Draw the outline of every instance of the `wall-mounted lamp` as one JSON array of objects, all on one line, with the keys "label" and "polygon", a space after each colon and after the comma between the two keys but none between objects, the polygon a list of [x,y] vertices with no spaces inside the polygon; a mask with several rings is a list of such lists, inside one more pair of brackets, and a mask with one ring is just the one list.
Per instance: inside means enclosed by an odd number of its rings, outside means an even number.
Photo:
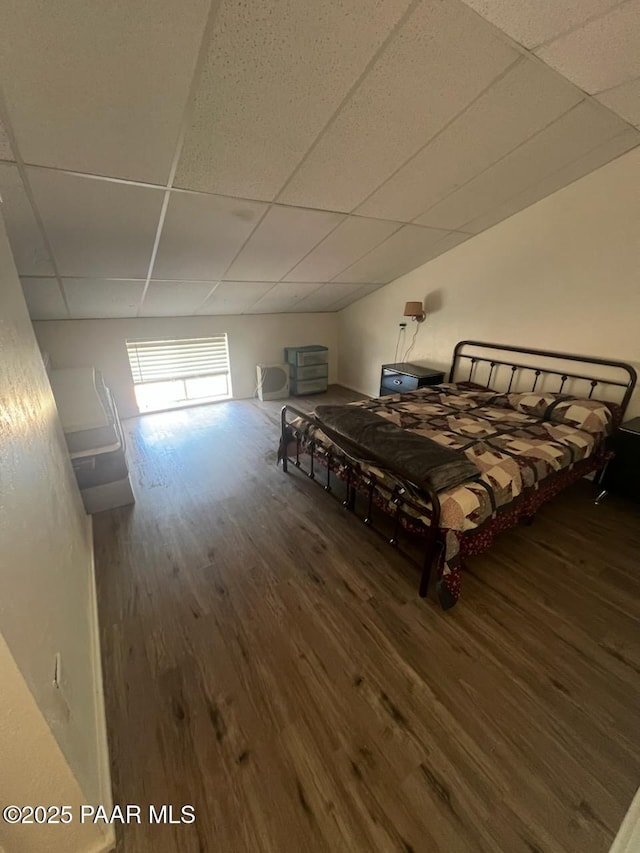
[{"label": "wall-mounted lamp", "polygon": [[405,303],[404,314],[405,317],[410,317],[419,323],[425,320],[426,316],[422,303],[417,301],[411,301]]}]

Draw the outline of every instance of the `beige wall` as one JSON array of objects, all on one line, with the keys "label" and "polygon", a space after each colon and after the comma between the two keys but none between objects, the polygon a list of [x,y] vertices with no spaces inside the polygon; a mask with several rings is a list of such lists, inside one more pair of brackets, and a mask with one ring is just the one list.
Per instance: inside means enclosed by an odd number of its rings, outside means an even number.
[{"label": "beige wall", "polygon": [[54,367],[95,366],[102,371],[113,392],[122,418],[138,414],[126,349],[126,339],[182,338],[204,336],[224,332],[228,333],[233,394],[237,398],[253,397],[256,386],[256,363],[277,363],[283,361],[283,347],[313,344],[327,345],[330,351],[329,382],[336,382],[337,362],[337,314],[318,313],[313,314],[276,314],[272,315],[91,320],[47,321],[35,322],[34,326],[41,348],[49,353]]},{"label": "beige wall", "polygon": [[0,682],[2,686],[2,697],[0,701],[0,805],[62,804],[71,806],[74,819],[70,824],[48,825],[12,825],[0,820],[0,849],[12,853],[75,853],[79,851],[90,853],[110,849],[113,831],[103,832],[100,827],[78,821],[79,809],[87,800],[30,692],[4,640],[0,635]]},{"label": "beige wall", "polygon": [[[627,361],[640,369],[640,149],[635,150],[408,274],[339,313],[339,376],[341,383],[365,393],[377,394],[381,363],[392,362],[405,300],[426,300],[429,317],[419,328],[411,359],[448,369],[455,342],[468,338],[607,357]],[[640,395],[636,391],[630,412],[640,414]],[[410,323],[407,330],[405,349],[416,326]]]},{"label": "beige wall", "polygon": [[[76,485],[54,403],[0,217],[0,521],[0,631],[43,719],[55,738],[87,802],[99,802],[104,794],[99,716],[99,685],[95,669],[95,632],[91,533]],[[34,754],[25,751],[20,760],[27,763],[15,768],[15,737],[28,735],[19,718],[32,719],[33,713],[19,700],[10,704],[21,691],[10,693],[0,674],[0,716],[4,721],[0,734],[0,774],[5,783],[27,772],[34,781],[34,795],[47,793],[52,802],[59,802],[60,792],[55,785],[58,776],[46,777],[48,759],[59,765],[59,759],[47,758],[51,745],[43,738],[43,753],[34,766]],[[53,683],[55,653],[61,654],[64,699]],[[27,847],[6,845],[13,852]],[[40,772],[46,775],[35,786]],[[10,793],[5,784],[2,795]]]},{"label": "beige wall", "polygon": [[638,853],[640,850],[640,788],[636,794],[629,808],[612,846],[609,853]]}]

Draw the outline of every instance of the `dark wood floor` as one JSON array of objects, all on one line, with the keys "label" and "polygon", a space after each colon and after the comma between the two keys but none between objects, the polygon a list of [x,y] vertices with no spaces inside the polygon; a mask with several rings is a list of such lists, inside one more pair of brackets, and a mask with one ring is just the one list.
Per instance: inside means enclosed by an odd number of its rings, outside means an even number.
[{"label": "dark wood floor", "polygon": [[[586,853],[606,851],[640,781],[639,701],[640,691],[640,525],[631,508],[611,498],[595,508],[592,487],[584,481],[545,507],[533,525],[505,533],[489,553],[471,560],[459,606],[445,614],[435,601],[416,597],[417,571],[300,473],[285,475],[275,466],[279,404],[241,401],[147,416],[126,423],[137,505],[94,517],[99,603],[114,794],[117,803],[195,805],[197,820],[193,826],[130,825],[120,834],[119,849],[125,853],[356,851]],[[349,393],[333,388],[330,399],[350,399]]]}]

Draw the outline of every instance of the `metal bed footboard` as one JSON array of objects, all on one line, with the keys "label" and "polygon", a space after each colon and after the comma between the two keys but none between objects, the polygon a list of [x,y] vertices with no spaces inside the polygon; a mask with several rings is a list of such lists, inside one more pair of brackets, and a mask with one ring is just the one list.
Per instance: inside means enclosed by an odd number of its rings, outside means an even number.
[{"label": "metal bed footboard", "polygon": [[[327,493],[332,493],[331,471],[346,483],[346,498],[341,502],[343,506],[420,568],[419,596],[426,597],[428,590],[433,566],[442,544],[439,537],[440,503],[437,492],[428,485],[418,486],[396,472],[384,461],[373,457],[370,452],[349,441],[349,452],[339,446],[339,438],[334,435],[313,416],[290,405],[284,405],[281,410],[281,432],[279,456],[286,474],[290,463],[324,488]],[[399,542],[403,516],[410,524],[411,530],[425,538],[425,548],[420,563],[401,548]],[[395,508],[393,514],[383,507],[383,512],[393,517],[393,531],[391,537],[374,525],[373,512],[376,491],[387,495]],[[286,418],[289,413],[310,427],[321,429],[336,447],[322,448],[322,455],[316,455],[316,443],[312,437],[308,438]],[[367,461],[395,478],[402,485],[392,489],[362,467]],[[425,508],[414,501],[408,493],[410,489],[423,491],[431,504],[429,525],[424,522]],[[355,495],[359,492],[367,498],[367,511],[363,518],[357,515]],[[323,484],[317,476],[316,462],[327,469]],[[301,451],[310,457],[309,470],[305,469],[300,460]],[[288,456],[288,449],[291,441],[295,441],[296,449],[295,459]],[[409,507],[421,517],[416,517],[405,511]],[[333,462],[342,469],[339,474],[332,466]],[[306,440],[306,447],[302,450],[302,440]]]}]

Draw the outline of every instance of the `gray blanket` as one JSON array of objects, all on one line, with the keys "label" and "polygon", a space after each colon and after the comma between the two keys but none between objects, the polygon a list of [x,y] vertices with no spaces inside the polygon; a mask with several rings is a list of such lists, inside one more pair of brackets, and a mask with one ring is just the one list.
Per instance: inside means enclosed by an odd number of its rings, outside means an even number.
[{"label": "gray blanket", "polygon": [[452,488],[466,481],[480,476],[480,471],[466,456],[462,451],[447,448],[432,440],[401,428],[384,418],[362,408],[346,405],[318,405],[315,411],[315,417],[321,428],[330,439],[347,454],[363,460],[375,462],[415,485],[440,491]]}]

